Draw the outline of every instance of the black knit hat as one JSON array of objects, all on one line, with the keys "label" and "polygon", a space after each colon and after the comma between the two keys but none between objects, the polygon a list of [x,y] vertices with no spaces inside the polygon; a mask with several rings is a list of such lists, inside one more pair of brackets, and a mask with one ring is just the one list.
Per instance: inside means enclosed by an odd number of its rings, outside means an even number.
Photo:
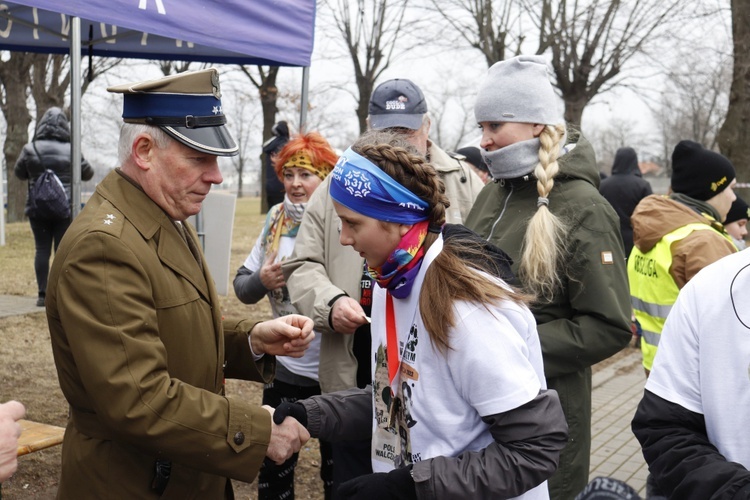
[{"label": "black knit hat", "polygon": [[485,162],[478,147],[468,146],[457,150],[456,153],[465,157],[467,161],[473,165],[478,169],[484,172],[489,173],[489,169]]},{"label": "black knit hat", "polygon": [[672,169],[671,184],[673,192],[686,195],[697,200],[704,201],[708,200],[727,188],[736,177],[735,170],[730,161],[720,154],[704,148],[701,144],[692,141],[684,140],[677,144],[672,154]]},{"label": "black knit hat", "polygon": [[725,225],[734,222],[738,221],[743,219],[750,220],[750,206],[741,198],[738,195],[736,199],[732,204],[724,222]]},{"label": "black knit hat", "polygon": [[627,484],[619,480],[613,478],[599,477],[595,477],[575,498],[575,500],[641,500],[641,498],[634,489]]}]

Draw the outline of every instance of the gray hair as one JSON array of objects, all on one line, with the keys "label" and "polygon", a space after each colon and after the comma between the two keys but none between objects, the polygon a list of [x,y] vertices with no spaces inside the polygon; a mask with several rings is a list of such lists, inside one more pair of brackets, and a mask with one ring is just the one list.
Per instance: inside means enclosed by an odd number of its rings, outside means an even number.
[{"label": "gray hair", "polygon": [[150,125],[133,123],[123,123],[120,132],[118,147],[118,156],[119,164],[122,165],[127,162],[131,155],[132,147],[133,142],[138,135],[144,133],[150,135],[154,140],[159,149],[167,147],[172,139],[169,135],[158,127]]}]

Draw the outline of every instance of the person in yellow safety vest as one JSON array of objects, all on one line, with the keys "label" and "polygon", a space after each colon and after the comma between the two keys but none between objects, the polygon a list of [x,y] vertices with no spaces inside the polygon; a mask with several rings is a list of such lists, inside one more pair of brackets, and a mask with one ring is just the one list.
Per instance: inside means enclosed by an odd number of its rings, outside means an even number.
[{"label": "person in yellow safety vest", "polygon": [[628,260],[628,276],[635,315],[643,330],[641,345],[644,366],[647,376],[650,372],[665,320],[677,298],[680,289],[702,268],[738,250],[722,225],[736,196],[732,190],[736,183],[734,167],[728,159],[717,153],[706,149],[696,142],[684,140],[677,144],[672,155],[673,172],[671,179],[671,192],[669,196],[652,195],[643,199],[636,208],[631,218],[634,237],[634,247]]}]

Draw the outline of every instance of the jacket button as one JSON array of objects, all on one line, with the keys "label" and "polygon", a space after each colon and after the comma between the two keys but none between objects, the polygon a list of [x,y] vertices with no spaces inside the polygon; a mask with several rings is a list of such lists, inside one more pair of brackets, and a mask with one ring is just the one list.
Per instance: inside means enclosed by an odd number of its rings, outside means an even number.
[{"label": "jacket button", "polygon": [[240,431],[235,434],[234,439],[234,443],[237,445],[242,445],[244,442],[245,437],[244,436],[243,432]]}]

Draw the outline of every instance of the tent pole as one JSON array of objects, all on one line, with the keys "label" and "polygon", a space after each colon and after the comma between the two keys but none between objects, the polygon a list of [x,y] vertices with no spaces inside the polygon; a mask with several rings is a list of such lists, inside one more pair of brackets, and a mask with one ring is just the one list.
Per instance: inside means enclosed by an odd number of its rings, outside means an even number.
[{"label": "tent pole", "polygon": [[0,246],[5,246],[5,205],[6,201],[5,192],[5,183],[6,177],[5,170],[1,162],[0,164]]},{"label": "tent pole", "polygon": [[309,71],[310,69],[308,65],[307,67],[302,67],[303,71],[302,79],[301,100],[300,120],[299,129],[299,134],[305,134],[307,116],[308,102],[309,78]]},{"label": "tent pole", "polygon": [[81,25],[79,17],[71,17],[71,24],[70,52],[71,66],[71,170],[71,198],[72,208],[71,215],[74,219],[81,210],[81,88],[82,84],[81,69]]}]

